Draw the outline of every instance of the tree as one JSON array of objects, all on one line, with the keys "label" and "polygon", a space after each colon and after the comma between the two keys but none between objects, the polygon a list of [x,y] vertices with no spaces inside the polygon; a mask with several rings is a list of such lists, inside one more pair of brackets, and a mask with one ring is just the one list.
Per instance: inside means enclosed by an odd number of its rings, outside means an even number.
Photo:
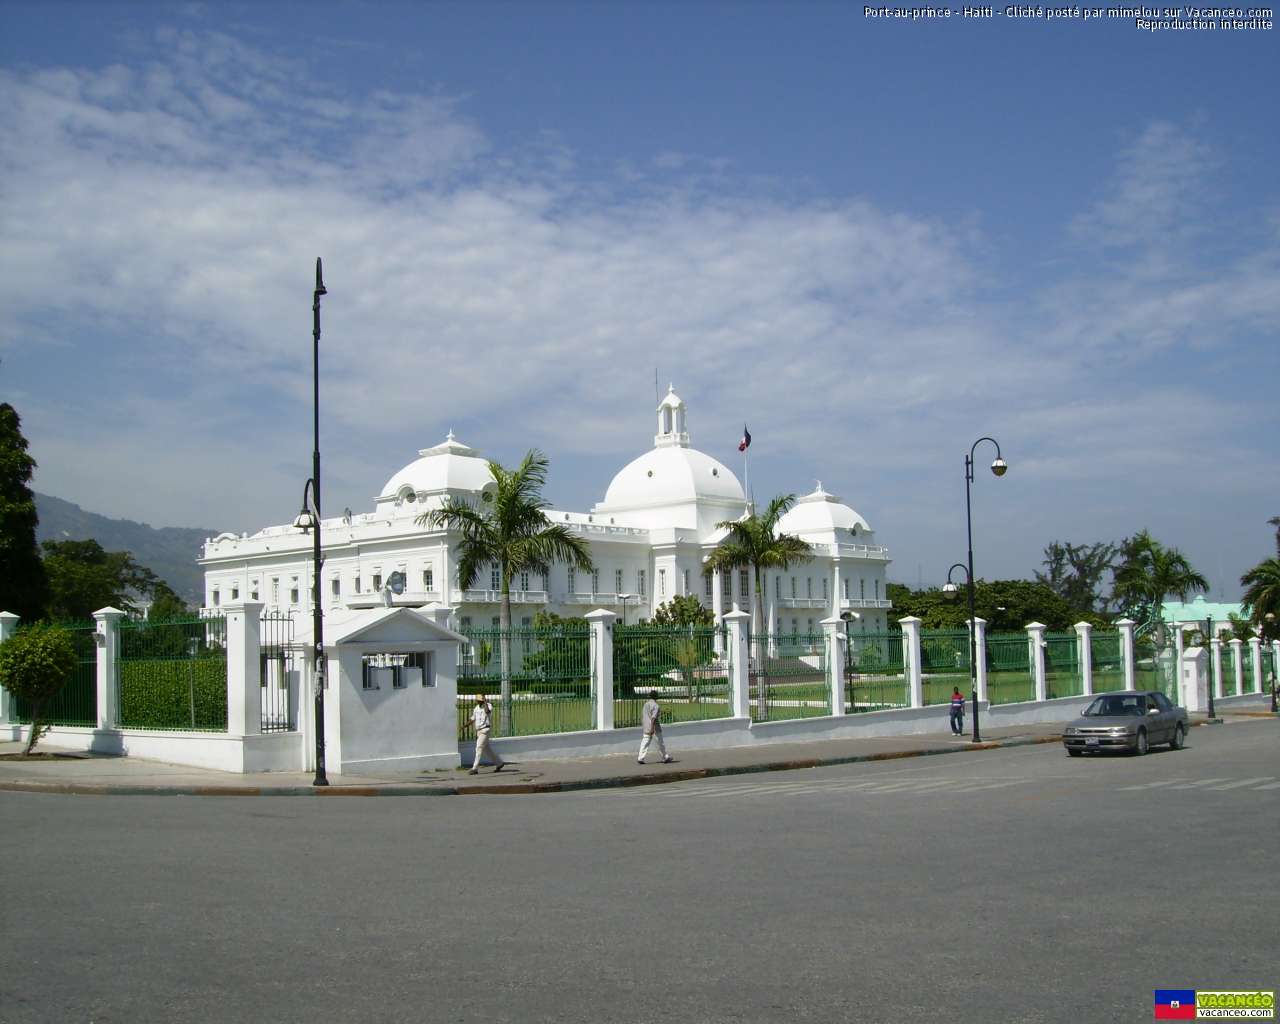
[{"label": "tree", "polygon": [[[752,631],[763,639],[769,633],[764,618],[764,595],[763,570],[771,568],[787,569],[794,563],[812,559],[812,547],[799,537],[776,532],[777,523],[794,504],[795,494],[773,497],[762,516],[753,511],[736,520],[719,522],[716,527],[728,530],[728,534],[708,558],[703,573],[710,574],[719,569],[721,573],[750,568],[754,577],[754,607],[752,619]],[[767,686],[763,681],[758,687],[760,708],[763,715]],[[763,648],[760,653],[762,671],[766,664]]]},{"label": "tree", "polygon": [[1164,599],[1172,594],[1184,601],[1190,592],[1208,590],[1207,579],[1192,567],[1186,557],[1177,548],[1168,548],[1151,536],[1146,529],[1122,542],[1120,550],[1121,561],[1114,573],[1113,598],[1130,617],[1140,622],[1155,622],[1161,619]]},{"label": "tree", "polygon": [[[1280,557],[1273,557],[1258,564],[1243,575],[1240,581],[1245,588],[1242,600],[1243,608],[1252,624],[1261,628],[1265,640],[1280,639]],[[1268,614],[1274,618],[1268,619]]]},{"label": "tree", "polygon": [[192,613],[190,608],[186,604],[165,582],[159,580],[152,591],[152,601],[147,611],[147,621],[152,623],[167,622],[191,617]]},{"label": "tree", "polygon": [[89,618],[97,609],[110,605],[130,612],[134,610],[134,596],[153,594],[162,583],[149,569],[136,563],[130,552],[108,552],[95,540],[47,541],[43,543],[45,569],[49,580],[48,614],[52,619],[81,620]]},{"label": "tree", "polygon": [[419,525],[460,531],[457,574],[460,588],[471,588],[488,565],[498,566],[500,586],[500,620],[501,728],[509,735],[511,723],[511,621],[510,582],[517,572],[547,572],[554,562],[564,562],[586,572],[594,568],[587,542],[561,524],[552,524],[543,512],[549,505],[540,494],[546,482],[549,462],[541,452],[530,450],[516,470],[509,470],[493,460],[488,465],[493,484],[481,493],[479,505],[462,498],[451,498],[440,508],[420,515],[416,520]]},{"label": "tree", "polygon": [[1100,586],[1104,574],[1113,569],[1115,557],[1119,549],[1114,543],[1102,542],[1078,545],[1054,541],[1044,549],[1046,573],[1035,572],[1036,581],[1047,586],[1074,607],[1083,611],[1097,611],[1101,601]]},{"label": "tree", "polygon": [[655,611],[652,622],[656,625],[697,626],[714,626],[714,616],[711,610],[704,607],[695,595],[677,595],[659,606]]},{"label": "tree", "polygon": [[0,684],[17,699],[28,702],[31,708],[31,731],[24,753],[29,755],[47,727],[44,723],[44,713],[50,702],[75,671],[77,658],[71,636],[65,629],[44,623],[36,623],[20,629],[0,647]]},{"label": "tree", "polygon": [[37,512],[34,496],[29,486],[37,462],[27,453],[28,443],[22,434],[20,416],[9,403],[0,403],[0,611],[9,611],[28,621],[33,621],[43,614],[48,594],[47,579],[36,542]]},{"label": "tree", "polygon": [[788,569],[792,563],[812,560],[812,547],[797,536],[776,533],[777,523],[795,503],[795,494],[774,497],[762,515],[753,511],[736,520],[719,522],[716,527],[728,530],[728,534],[708,558],[703,573],[709,575],[717,570],[723,573],[741,569],[753,570],[755,596],[752,627],[754,633],[762,635],[768,632],[764,619],[764,593],[763,570],[773,568]]},{"label": "tree", "polygon": [[[1051,631],[1065,630],[1081,620],[1100,626],[1105,622],[1099,614],[1074,607],[1045,583],[1022,580],[978,580],[975,586],[975,613],[986,622],[990,633],[1018,631],[1033,621],[1044,623]],[[923,629],[967,630],[968,601],[945,596],[938,587],[915,591],[901,584],[889,583],[886,596],[893,602],[895,617],[911,615],[921,618]]]}]

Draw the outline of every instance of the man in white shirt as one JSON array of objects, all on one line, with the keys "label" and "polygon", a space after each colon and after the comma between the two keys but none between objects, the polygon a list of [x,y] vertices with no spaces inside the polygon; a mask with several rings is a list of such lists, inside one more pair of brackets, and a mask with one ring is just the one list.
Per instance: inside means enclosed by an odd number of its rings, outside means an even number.
[{"label": "man in white shirt", "polygon": [[492,724],[492,707],[484,694],[477,694],[472,719],[476,734],[475,758],[469,774],[478,775],[479,767],[486,753],[490,760],[496,761],[495,773],[500,772],[506,763],[491,749],[490,736]]},{"label": "man in white shirt", "polygon": [[664,764],[672,761],[666,750],[661,727],[661,709],[656,698],[656,691],[652,691],[641,712],[643,736],[638,756],[638,763],[643,764],[651,743],[655,737]]}]

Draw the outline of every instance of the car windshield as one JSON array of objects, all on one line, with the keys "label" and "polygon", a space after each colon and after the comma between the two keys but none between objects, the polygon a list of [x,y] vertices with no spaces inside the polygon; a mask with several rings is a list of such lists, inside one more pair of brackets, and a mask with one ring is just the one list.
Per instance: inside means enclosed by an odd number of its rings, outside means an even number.
[{"label": "car windshield", "polygon": [[1141,698],[1134,696],[1122,696],[1110,695],[1097,698],[1092,703],[1084,712],[1085,716],[1093,717],[1138,716],[1143,714]]}]

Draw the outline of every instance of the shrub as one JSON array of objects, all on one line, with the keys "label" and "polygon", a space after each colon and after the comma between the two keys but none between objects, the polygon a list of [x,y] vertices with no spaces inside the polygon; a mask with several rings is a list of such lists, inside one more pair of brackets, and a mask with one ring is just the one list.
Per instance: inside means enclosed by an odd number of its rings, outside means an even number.
[{"label": "shrub", "polygon": [[31,710],[31,731],[25,753],[29,754],[47,728],[44,717],[51,701],[75,671],[77,658],[70,632],[60,627],[41,623],[22,628],[0,647],[0,684],[16,698],[29,703]]}]

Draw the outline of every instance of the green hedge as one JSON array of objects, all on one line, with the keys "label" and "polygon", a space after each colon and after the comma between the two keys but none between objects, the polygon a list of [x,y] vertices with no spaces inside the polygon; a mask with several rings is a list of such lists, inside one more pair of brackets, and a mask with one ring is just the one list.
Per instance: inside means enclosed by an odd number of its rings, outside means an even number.
[{"label": "green hedge", "polygon": [[227,669],[225,657],[202,657],[196,658],[120,661],[119,711],[121,726],[129,728],[210,731],[225,731],[227,727]]}]

